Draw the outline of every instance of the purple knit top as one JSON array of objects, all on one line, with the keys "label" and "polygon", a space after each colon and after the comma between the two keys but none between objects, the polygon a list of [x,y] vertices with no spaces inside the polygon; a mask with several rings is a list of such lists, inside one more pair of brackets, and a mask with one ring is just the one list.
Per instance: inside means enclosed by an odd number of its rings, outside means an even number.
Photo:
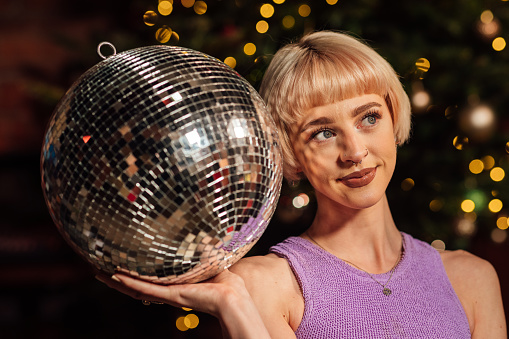
[{"label": "purple knit top", "polygon": [[[387,287],[393,292],[389,296],[382,294],[382,287],[366,273],[351,266],[314,244],[300,237],[291,237],[269,250],[287,260],[297,279],[303,295],[305,304],[303,319],[295,333],[298,338],[316,339],[321,338],[427,338],[452,338],[456,339],[471,338],[468,321],[463,308],[447,276],[439,253],[428,244],[413,238],[402,232],[404,253]],[[388,273],[372,275],[384,285],[391,275]]]}]

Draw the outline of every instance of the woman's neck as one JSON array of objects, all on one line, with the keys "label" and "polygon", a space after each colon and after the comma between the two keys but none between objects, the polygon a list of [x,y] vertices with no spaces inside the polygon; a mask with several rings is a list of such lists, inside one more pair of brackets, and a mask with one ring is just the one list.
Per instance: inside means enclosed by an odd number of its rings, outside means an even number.
[{"label": "woman's neck", "polygon": [[[392,268],[401,253],[402,245],[402,238],[394,223],[386,197],[384,196],[376,205],[362,209],[353,209],[342,206],[319,208],[311,227],[301,236],[310,240],[339,258],[351,262],[364,270],[374,274],[387,272]],[[320,202],[317,206],[324,206]]]}]

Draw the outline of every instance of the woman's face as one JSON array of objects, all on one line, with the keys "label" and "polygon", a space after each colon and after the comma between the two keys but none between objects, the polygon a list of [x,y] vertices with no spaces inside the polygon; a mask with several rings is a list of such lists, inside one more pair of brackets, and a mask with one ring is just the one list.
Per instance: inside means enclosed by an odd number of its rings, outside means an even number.
[{"label": "woman's face", "polygon": [[377,94],[367,94],[327,105],[312,108],[306,111],[293,127],[290,134],[295,155],[300,165],[300,169],[315,189],[320,199],[324,198],[349,208],[360,209],[372,206],[381,200],[383,196],[394,171],[396,159],[396,149],[392,118],[384,99]]}]

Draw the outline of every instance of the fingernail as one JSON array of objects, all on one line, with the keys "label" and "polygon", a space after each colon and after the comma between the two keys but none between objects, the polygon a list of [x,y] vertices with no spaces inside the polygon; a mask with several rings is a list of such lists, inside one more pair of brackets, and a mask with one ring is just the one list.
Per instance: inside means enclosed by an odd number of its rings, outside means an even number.
[{"label": "fingernail", "polygon": [[111,276],[111,279],[119,283],[121,283],[121,281],[116,275],[112,275],[114,276]]}]

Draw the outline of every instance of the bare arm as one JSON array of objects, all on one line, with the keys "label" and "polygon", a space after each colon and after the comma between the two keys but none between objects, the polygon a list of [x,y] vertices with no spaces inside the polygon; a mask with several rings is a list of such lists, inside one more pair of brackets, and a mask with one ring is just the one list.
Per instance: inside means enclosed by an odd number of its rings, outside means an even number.
[{"label": "bare arm", "polygon": [[269,333],[272,338],[296,338],[294,332],[299,325],[302,319],[304,308],[304,303],[299,286],[286,260],[279,258],[273,254],[262,257],[257,257],[245,258],[231,268],[231,270],[239,275],[244,279],[247,289],[253,300]]},{"label": "bare arm", "polygon": [[223,329],[223,333],[226,338],[270,338],[268,333],[251,297],[247,291],[243,280],[238,275],[226,270],[217,276],[202,283],[164,286],[143,281],[121,274],[116,274],[112,277],[98,274],[97,278],[109,286],[136,299],[166,303],[179,307],[188,307],[199,311],[208,313],[218,318]]},{"label": "bare arm", "polygon": [[507,334],[506,323],[502,301],[500,285],[496,271],[490,263],[465,251],[457,251],[451,252],[447,251],[442,254],[442,259],[448,276],[464,308],[468,318],[473,339],[482,338],[507,339]]}]

